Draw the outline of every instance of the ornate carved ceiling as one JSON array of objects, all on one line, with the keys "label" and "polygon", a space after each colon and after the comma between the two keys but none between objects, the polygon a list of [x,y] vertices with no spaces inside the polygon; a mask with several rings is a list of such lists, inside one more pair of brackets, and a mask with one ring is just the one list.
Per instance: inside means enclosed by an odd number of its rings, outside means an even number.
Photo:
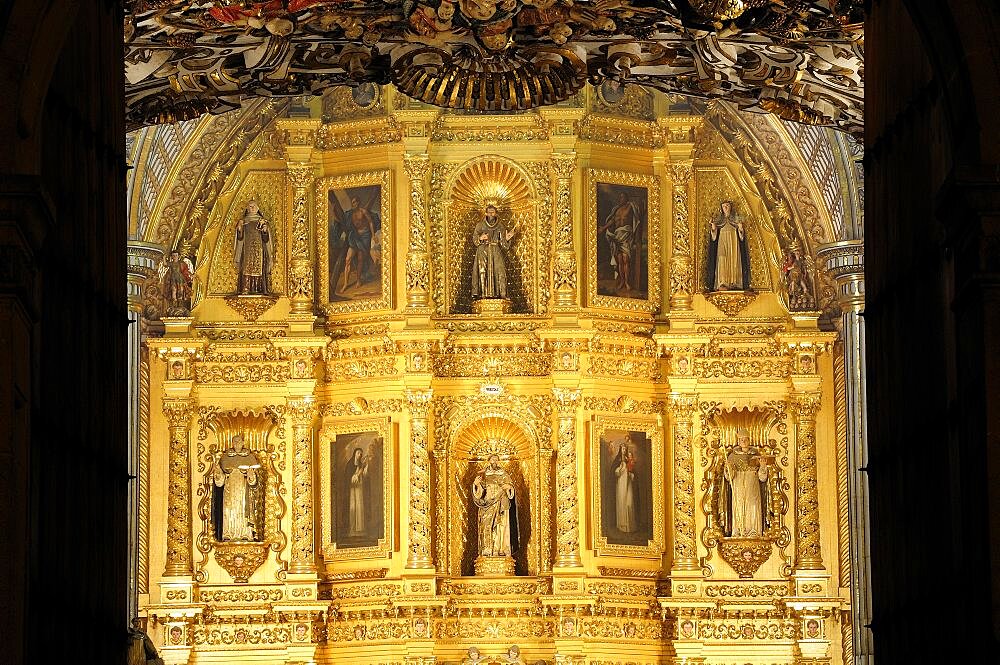
[{"label": "ornate carved ceiling", "polygon": [[863,32],[860,0],[127,0],[125,22],[128,119],[132,128],[237,108],[243,98],[254,96],[294,96],[320,93],[333,86],[362,82],[393,83],[411,97],[443,107],[491,112],[508,112],[557,103],[574,95],[585,83],[629,82],[670,93],[729,100],[746,110],[772,112],[788,120],[836,126],[857,134],[861,130],[863,113]]}]

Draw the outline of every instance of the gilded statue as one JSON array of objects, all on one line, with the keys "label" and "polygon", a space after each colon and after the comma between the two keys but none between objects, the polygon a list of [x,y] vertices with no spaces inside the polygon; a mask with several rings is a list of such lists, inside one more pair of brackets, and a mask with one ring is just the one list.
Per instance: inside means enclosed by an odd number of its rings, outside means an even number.
[{"label": "gilded statue", "polygon": [[765,518],[767,512],[767,495],[766,482],[768,478],[768,468],[771,458],[766,455],[761,455],[757,449],[751,447],[749,432],[742,428],[736,431],[736,444],[724,461],[722,471],[725,484],[724,495],[720,504],[720,515],[725,534],[729,537],[738,538],[762,538],[766,529]]},{"label": "gilded statue", "polygon": [[468,648],[466,655],[461,662],[461,665],[485,665],[488,661],[487,657],[481,654],[478,648],[473,646]]},{"label": "gilded statue", "polygon": [[257,203],[251,199],[247,204],[241,221],[237,224],[234,249],[234,265],[238,274],[237,295],[270,295],[270,276],[273,265],[274,251],[271,226],[261,213]]},{"label": "gilded statue", "polygon": [[478,511],[478,556],[483,557],[512,557],[517,548],[517,522],[516,495],[513,479],[500,465],[498,455],[490,455],[486,467],[473,479],[472,492],[473,501]]},{"label": "gilded statue", "polygon": [[744,217],[736,211],[733,201],[721,201],[719,212],[714,215],[710,223],[709,240],[709,249],[707,259],[708,274],[707,285],[708,291],[745,291],[750,289],[750,258]]},{"label": "gilded statue", "polygon": [[238,434],[232,438],[232,446],[217,456],[209,471],[210,482],[213,486],[213,519],[216,541],[260,541],[261,535],[258,531],[259,496],[263,478],[260,461],[254,452],[247,450],[243,435]]},{"label": "gilded statue", "polygon": [[483,219],[475,226],[472,240],[475,247],[475,256],[473,264],[472,289],[474,299],[504,299],[508,298],[507,283],[507,262],[504,254],[509,252],[516,230],[510,228],[499,218],[497,206],[489,205],[485,209]]}]

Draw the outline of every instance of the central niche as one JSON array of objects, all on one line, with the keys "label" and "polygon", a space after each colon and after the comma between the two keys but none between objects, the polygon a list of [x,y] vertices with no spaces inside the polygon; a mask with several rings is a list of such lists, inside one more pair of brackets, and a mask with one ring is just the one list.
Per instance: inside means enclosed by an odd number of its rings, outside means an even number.
[{"label": "central niche", "polygon": [[[445,204],[446,234],[444,263],[449,314],[476,314],[478,300],[501,299],[501,295],[493,290],[498,279],[504,283],[502,299],[508,301],[504,308],[515,314],[531,314],[537,311],[538,288],[536,281],[539,271],[537,252],[536,222],[539,218],[537,197],[530,175],[519,165],[500,156],[486,156],[468,162],[458,169],[450,183]],[[497,264],[485,257],[500,254]]]},{"label": "central niche", "polygon": [[[456,436],[452,450],[450,492],[454,499],[453,509],[458,519],[454,526],[453,552],[458,554],[459,570],[454,571],[464,576],[511,574],[511,570],[489,570],[489,562],[484,560],[500,558],[488,556],[494,552],[482,552],[483,548],[497,547],[498,541],[508,544],[514,575],[535,574],[538,545],[535,536],[537,518],[535,508],[538,498],[537,462],[529,435],[514,422],[498,415],[489,415],[463,426]],[[496,483],[510,489],[514,495],[509,516],[504,514],[502,525],[494,524],[494,507],[480,507],[485,503],[482,488],[491,478],[502,478],[504,483]],[[500,536],[496,535],[487,529],[499,529]]]}]

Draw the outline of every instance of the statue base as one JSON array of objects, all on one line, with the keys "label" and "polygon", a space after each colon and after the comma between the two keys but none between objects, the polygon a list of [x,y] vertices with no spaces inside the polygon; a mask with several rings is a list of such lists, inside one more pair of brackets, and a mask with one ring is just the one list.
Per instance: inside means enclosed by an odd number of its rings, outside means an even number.
[{"label": "statue base", "polygon": [[504,298],[484,298],[472,301],[472,309],[473,313],[497,316],[509,314],[511,310],[511,300]]},{"label": "statue base", "polygon": [[474,562],[474,571],[476,576],[491,577],[505,577],[514,576],[515,572],[515,564],[514,559],[510,556],[478,556]]}]

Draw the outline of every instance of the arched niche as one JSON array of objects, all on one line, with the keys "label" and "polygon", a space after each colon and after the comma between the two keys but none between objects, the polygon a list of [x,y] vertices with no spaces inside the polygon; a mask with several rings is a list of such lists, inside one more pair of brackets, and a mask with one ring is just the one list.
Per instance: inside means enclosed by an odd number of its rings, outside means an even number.
[{"label": "arched niche", "polygon": [[541,163],[521,164],[499,155],[483,155],[459,165],[447,165],[451,174],[432,191],[432,196],[440,199],[440,219],[431,221],[439,230],[431,241],[439,243],[440,252],[435,252],[435,271],[443,281],[443,302],[439,302],[439,314],[463,315],[472,313],[472,275],[475,250],[472,237],[475,226],[482,218],[486,205],[496,205],[501,220],[516,231],[506,256],[508,290],[512,314],[542,314],[548,301],[548,239],[551,235],[548,169]]},{"label": "arched niche", "polygon": [[492,455],[498,455],[502,467],[512,476],[517,496],[519,550],[514,555],[517,575],[538,575],[551,570],[551,518],[552,470],[550,410],[525,398],[504,395],[487,403],[478,400],[460,399],[442,404],[436,412],[437,423],[434,446],[436,510],[439,571],[453,577],[473,575],[473,562],[477,554],[477,536],[476,511],[470,491],[473,480]]}]

